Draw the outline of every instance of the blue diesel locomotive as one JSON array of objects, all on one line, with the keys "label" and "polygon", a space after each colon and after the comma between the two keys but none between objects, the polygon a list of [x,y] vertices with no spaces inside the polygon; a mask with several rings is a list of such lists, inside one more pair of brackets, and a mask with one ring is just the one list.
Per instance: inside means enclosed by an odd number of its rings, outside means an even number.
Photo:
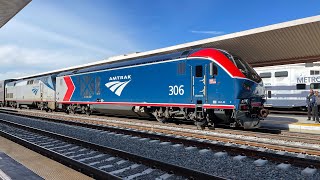
[{"label": "blue diesel locomotive", "polygon": [[194,121],[196,125],[202,128],[209,124],[214,125],[214,123],[223,123],[246,128],[256,128],[260,126],[260,120],[266,117],[269,113],[263,108],[264,98],[264,89],[262,81],[258,74],[242,59],[223,50],[208,48],[199,49],[162,55],[157,55],[145,58],[135,59],[107,64],[59,74],[56,79],[56,107],[59,109],[66,109],[69,113],[81,112],[89,114],[93,111],[96,111],[107,114],[146,117],[154,116],[159,122],[165,122],[169,119],[184,119]]}]

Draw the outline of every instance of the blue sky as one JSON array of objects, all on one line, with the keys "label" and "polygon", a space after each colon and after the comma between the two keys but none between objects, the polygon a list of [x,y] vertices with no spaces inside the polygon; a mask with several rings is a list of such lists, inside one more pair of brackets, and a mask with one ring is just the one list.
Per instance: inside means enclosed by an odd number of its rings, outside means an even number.
[{"label": "blue sky", "polygon": [[217,0],[163,0],[159,1],[145,0],[92,0],[88,1],[82,0],[34,0],[20,12],[0,30],[0,79],[12,78],[96,61],[105,59],[111,56],[135,52],[140,52],[179,44],[259,27],[320,14],[320,1],[316,0],[303,1],[289,0],[279,1],[275,0],[261,1],[249,0],[245,1]]}]

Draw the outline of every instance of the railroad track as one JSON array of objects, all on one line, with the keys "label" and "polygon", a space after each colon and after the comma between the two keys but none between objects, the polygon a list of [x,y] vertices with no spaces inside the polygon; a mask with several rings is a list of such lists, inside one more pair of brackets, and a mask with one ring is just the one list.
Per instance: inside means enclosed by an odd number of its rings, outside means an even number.
[{"label": "railroad track", "polygon": [[[186,145],[184,146],[194,147],[216,151],[226,152],[231,155],[236,156],[241,154],[242,155],[258,159],[266,159],[278,163],[288,162],[297,166],[304,167],[311,165],[316,168],[320,168],[320,161],[312,159],[308,159],[304,157],[307,153],[309,155],[320,156],[319,148],[310,148],[288,145],[279,145],[271,143],[261,142],[251,140],[247,140],[217,136],[218,132],[204,134],[194,132],[193,134],[190,130],[179,131],[170,129],[162,129],[154,127],[148,127],[150,128],[132,125],[126,128],[122,127],[121,128],[113,126],[98,125],[93,122],[87,123],[75,121],[56,119],[45,117],[36,117],[43,120],[59,123],[67,124],[75,126],[78,126],[105,131],[134,136],[138,136],[144,138],[159,140],[163,142],[168,142]],[[258,138],[274,138],[277,136],[273,134],[255,133],[255,136],[259,136]],[[289,155],[285,155],[285,152],[300,153],[296,156]],[[276,153],[271,153],[266,150],[271,150],[269,149],[277,151]],[[33,118],[37,118],[30,115],[19,115]],[[5,113],[17,115],[15,112],[7,112]],[[316,143],[320,143],[316,139],[312,139]],[[238,134],[247,132],[236,131]],[[249,147],[258,147],[258,149],[253,149]],[[225,144],[219,144],[219,142],[223,142]],[[227,131],[231,132],[233,131],[229,130]],[[254,133],[253,131],[248,133]],[[234,146],[236,144],[239,146]],[[285,140],[289,139],[282,139]],[[285,138],[285,137],[279,136]]]},{"label": "railroad track", "polygon": [[43,130],[20,124],[1,119],[0,118],[0,123],[2,127],[0,131],[1,136],[3,136],[20,144],[58,161],[96,179],[133,179],[137,178],[158,179],[181,179],[185,178],[196,179],[225,179],[220,177],[179,166],[140,156],[119,150],[103,146],[71,137]]},{"label": "railroad track", "polygon": [[[297,133],[285,131],[282,132],[276,129],[275,130],[263,129],[259,131],[248,131],[229,129],[221,128],[217,128],[213,131],[196,131],[196,128],[193,126],[184,125],[176,126],[173,129],[166,125],[160,125],[156,122],[152,123],[147,121],[143,124],[139,123],[137,124],[133,123],[131,119],[129,123],[124,122],[110,121],[91,120],[85,117],[77,117],[62,115],[55,116],[55,115],[44,113],[46,114],[38,113],[32,114],[26,113],[28,114],[19,114],[21,115],[33,118],[34,117],[39,117],[43,119],[52,121],[54,119],[59,123],[61,119],[65,123],[69,123],[70,121],[77,122],[88,123],[93,124],[110,125],[116,127],[121,127],[142,130],[158,132],[166,134],[178,135],[182,136],[218,141],[243,145],[247,146],[250,145],[250,146],[263,147],[268,149],[279,150],[295,153],[300,153],[319,156],[320,148],[302,148],[298,145],[292,145],[288,144],[285,146],[280,146],[274,143],[268,143],[267,140],[269,139],[289,142],[291,143],[295,142],[302,143],[320,145],[320,135],[314,134],[301,133]],[[226,137],[229,135],[237,136],[236,135],[243,137],[246,136],[253,137],[243,142],[243,139],[235,137],[231,139]],[[17,112],[11,112],[0,110],[0,112],[8,113],[13,114],[17,114]],[[264,143],[259,143],[256,141],[261,141],[261,139],[266,139]],[[162,126],[169,127],[164,129]],[[218,133],[227,135],[222,136]],[[120,120],[124,120],[124,118],[120,118]],[[204,134],[208,132],[208,136]],[[77,123],[73,124],[77,126]]]}]

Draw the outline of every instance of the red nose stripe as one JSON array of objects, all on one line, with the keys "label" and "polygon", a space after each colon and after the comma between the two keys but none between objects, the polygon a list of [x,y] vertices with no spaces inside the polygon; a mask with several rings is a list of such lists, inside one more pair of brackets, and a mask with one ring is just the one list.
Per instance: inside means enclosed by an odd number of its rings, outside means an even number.
[{"label": "red nose stripe", "polygon": [[65,78],[64,76],[64,80],[67,86],[67,90],[65,95],[63,101],[70,101],[70,99],[75,89],[75,87],[73,83],[71,78],[69,76],[66,76]]},{"label": "red nose stripe", "polygon": [[189,57],[208,57],[214,60],[227,70],[233,77],[238,77],[245,78],[245,76],[224,54],[219,51],[215,49],[211,49],[207,48],[209,49],[203,49],[196,52],[190,55]]}]

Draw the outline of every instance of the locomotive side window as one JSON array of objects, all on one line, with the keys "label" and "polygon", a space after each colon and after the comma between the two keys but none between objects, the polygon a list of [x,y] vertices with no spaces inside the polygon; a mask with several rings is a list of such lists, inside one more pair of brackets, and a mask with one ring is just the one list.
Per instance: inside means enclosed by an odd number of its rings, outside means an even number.
[{"label": "locomotive side window", "polygon": [[296,89],[298,90],[302,89],[306,89],[306,84],[296,84]]},{"label": "locomotive side window", "polygon": [[214,63],[210,63],[210,76],[213,76],[211,77],[218,75],[218,71],[217,67]]},{"label": "locomotive side window", "polygon": [[288,77],[288,71],[278,71],[280,72],[275,72],[275,77]]},{"label": "locomotive side window", "polygon": [[320,89],[320,83],[311,83],[310,85],[310,89]]},{"label": "locomotive side window", "polygon": [[202,65],[198,65],[200,66],[196,66],[196,77],[202,77],[203,75],[203,69]]},{"label": "locomotive side window", "polygon": [[271,72],[266,72],[264,73],[260,73],[260,77],[263,78],[271,78]]}]

